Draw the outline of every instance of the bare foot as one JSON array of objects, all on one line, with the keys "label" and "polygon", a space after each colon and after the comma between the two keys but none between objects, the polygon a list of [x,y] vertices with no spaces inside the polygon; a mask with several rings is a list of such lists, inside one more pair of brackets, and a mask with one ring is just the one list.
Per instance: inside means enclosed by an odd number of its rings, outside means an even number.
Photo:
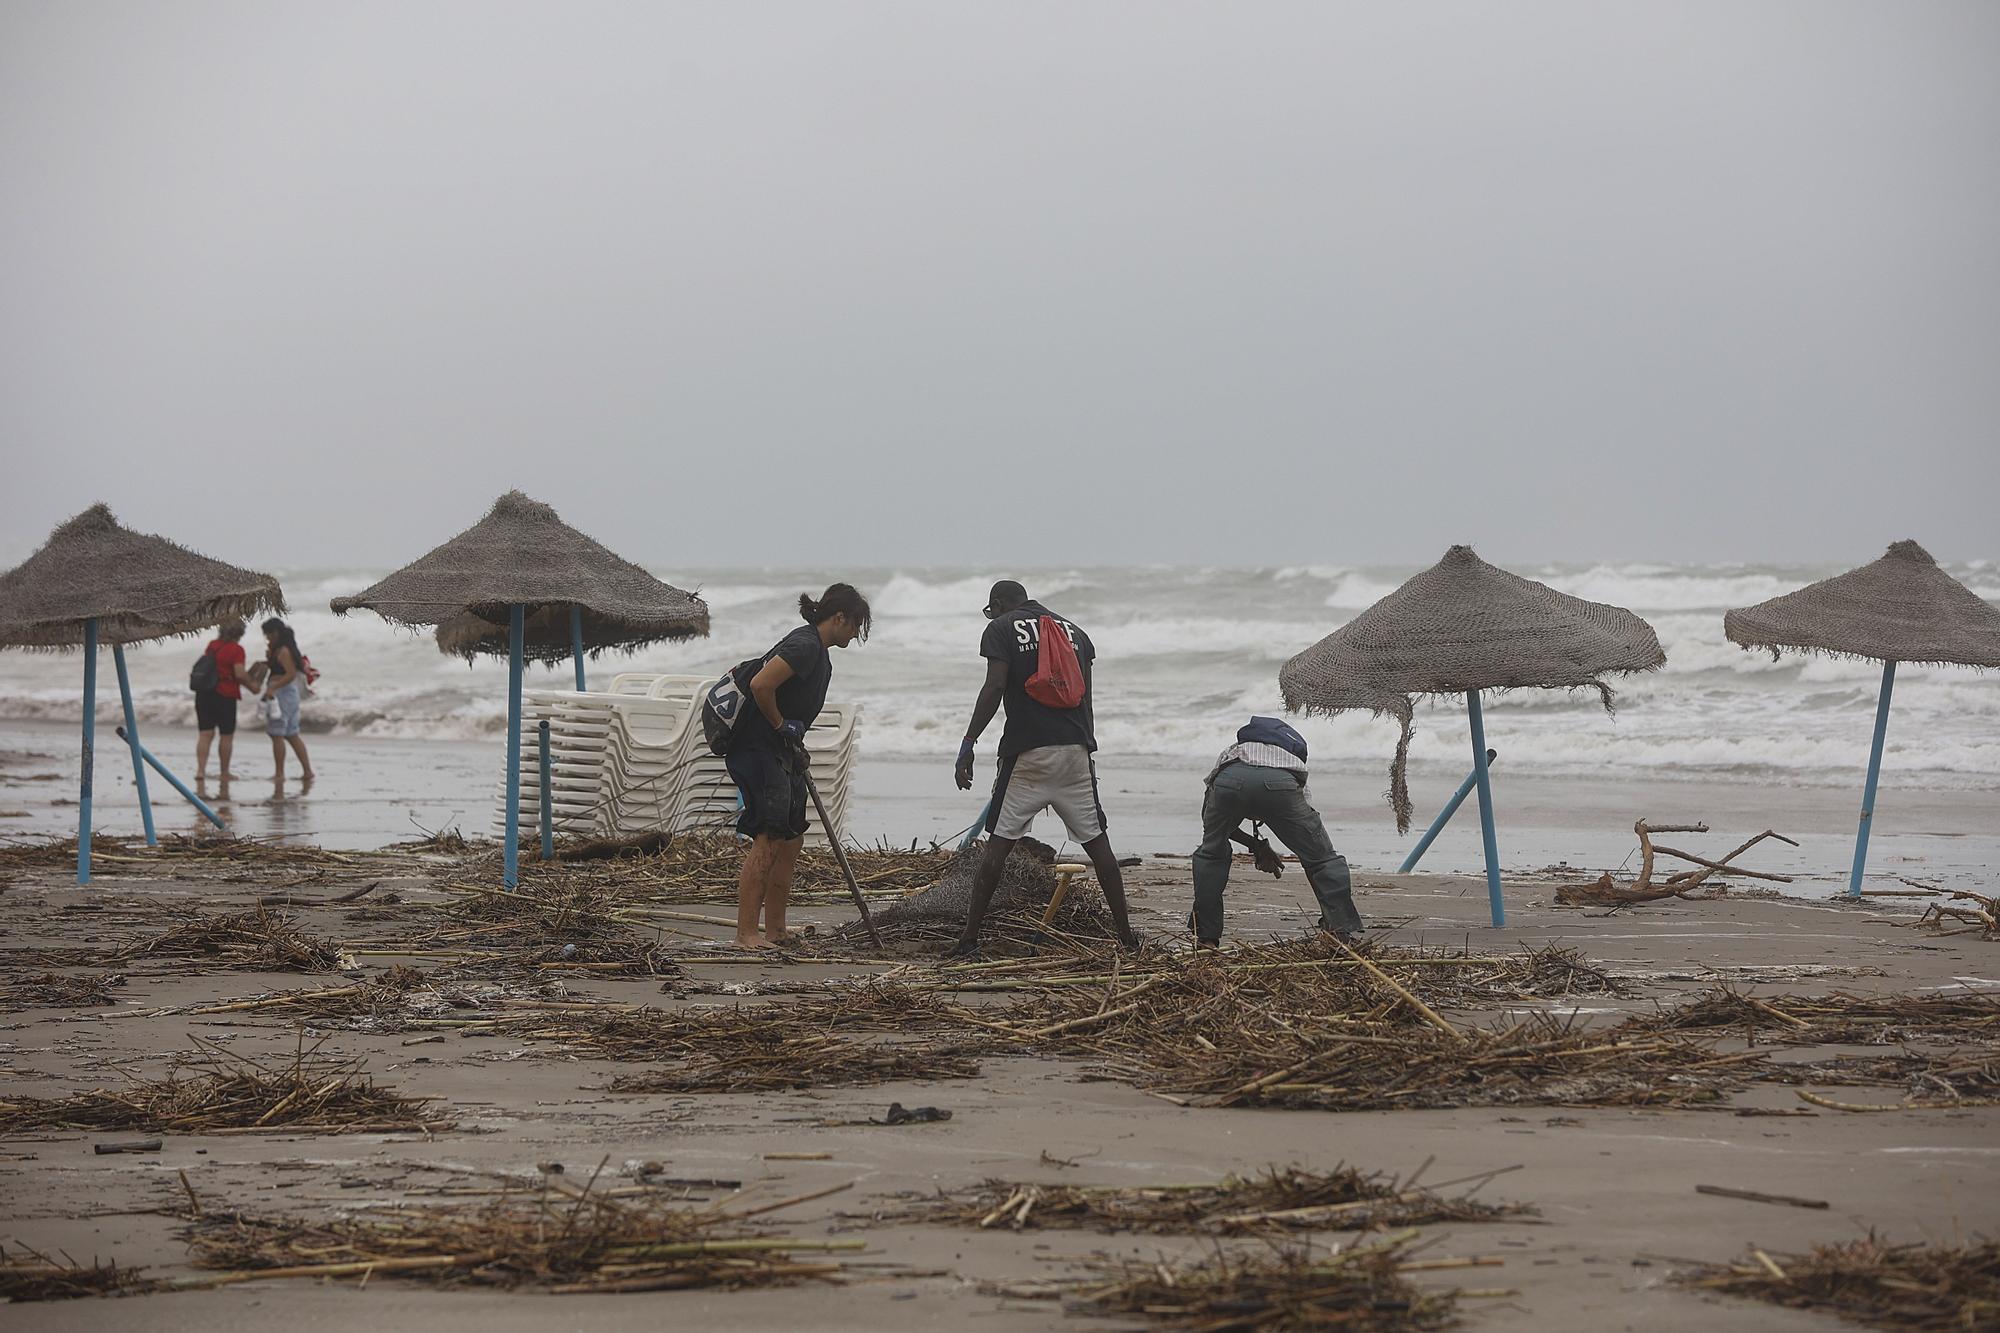
[{"label": "bare foot", "polygon": [[766,934],[764,938],[771,947],[784,947],[796,944],[801,938],[800,933],[788,930],[775,933]]},{"label": "bare foot", "polygon": [[761,950],[775,947],[761,935],[756,934],[745,936],[739,933],[735,939],[736,946],[743,949]]}]

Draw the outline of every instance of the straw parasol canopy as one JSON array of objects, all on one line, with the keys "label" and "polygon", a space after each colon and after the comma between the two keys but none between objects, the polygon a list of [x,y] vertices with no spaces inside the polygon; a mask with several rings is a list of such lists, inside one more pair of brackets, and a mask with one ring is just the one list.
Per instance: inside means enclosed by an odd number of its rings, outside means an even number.
[{"label": "straw parasol canopy", "polygon": [[1884,555],[1869,564],[1747,608],[1728,611],[1725,617],[1725,636],[1747,649],[1767,648],[1776,659],[1782,649],[1901,662],[2000,668],[2000,611],[1946,573],[1918,543],[1908,539],[1891,544]]},{"label": "straw parasol canopy", "polygon": [[1399,832],[1408,830],[1411,814],[1405,766],[1413,727],[1414,695],[1528,688],[1596,688],[1609,711],[1613,693],[1602,677],[1609,673],[1655,670],[1666,658],[1653,628],[1631,611],[1570,596],[1481,561],[1469,546],[1456,545],[1434,566],[1418,574],[1337,631],[1289,660],[1279,675],[1287,709],[1326,716],[1354,708],[1394,717],[1402,724],[1388,792]]},{"label": "straw parasol canopy", "polygon": [[509,608],[525,606],[525,656],[551,664],[572,656],[570,607],[581,607],[585,650],[633,649],[654,643],[707,635],[710,611],[699,596],[670,586],[563,522],[552,508],[517,491],[502,496],[480,522],[357,595],[333,599],[332,610],[341,614],[364,607],[407,627],[435,627],[440,650],[470,657],[480,653],[507,654]]},{"label": "straw parasol canopy", "polygon": [[272,576],[211,559],[164,538],[127,530],[101,502],[63,523],[29,559],[0,577],[0,647],[58,650],[82,646],[87,622],[96,619],[100,643],[118,645],[197,633],[230,618],[252,619],[262,610],[285,611],[280,583]]}]

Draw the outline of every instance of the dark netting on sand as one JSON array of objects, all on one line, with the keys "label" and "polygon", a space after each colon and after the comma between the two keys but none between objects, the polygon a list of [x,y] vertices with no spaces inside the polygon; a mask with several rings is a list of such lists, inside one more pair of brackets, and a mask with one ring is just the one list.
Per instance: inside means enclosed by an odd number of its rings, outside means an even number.
[{"label": "dark netting on sand", "polygon": [[357,595],[333,599],[332,610],[341,614],[364,607],[405,626],[434,627],[441,651],[466,656],[507,653],[510,607],[526,607],[524,645],[527,658],[548,663],[568,659],[572,654],[571,607],[581,607],[585,651],[629,650],[660,642],[704,636],[709,632],[709,609],[699,596],[668,585],[563,522],[551,507],[511,490],[478,523]]},{"label": "dark netting on sand", "polygon": [[1904,662],[2000,667],[2000,610],[1945,573],[1918,543],[1908,540],[1893,543],[1882,557],[1866,565],[1756,605],[1726,613],[1726,637],[1746,648],[1764,648],[1777,657],[1781,649]]},{"label": "dark netting on sand", "polygon": [[284,612],[283,596],[276,578],[206,557],[161,537],[135,532],[120,525],[107,507],[98,503],[57,528],[35,555],[0,577],[0,647],[61,649],[83,645],[86,621],[97,619],[101,644],[114,645],[198,633],[228,618],[253,619],[265,610]]},{"label": "dark netting on sand", "polygon": [[1418,574],[1337,631],[1289,660],[1279,677],[1287,709],[1329,715],[1354,708],[1395,717],[1402,727],[1391,771],[1390,801],[1399,832],[1407,830],[1412,813],[1405,772],[1416,695],[1531,687],[1596,689],[1609,710],[1613,693],[1602,677],[1609,673],[1655,670],[1666,658],[1652,627],[1628,610],[1574,597],[1487,564],[1468,546],[1457,545],[1435,566]]}]

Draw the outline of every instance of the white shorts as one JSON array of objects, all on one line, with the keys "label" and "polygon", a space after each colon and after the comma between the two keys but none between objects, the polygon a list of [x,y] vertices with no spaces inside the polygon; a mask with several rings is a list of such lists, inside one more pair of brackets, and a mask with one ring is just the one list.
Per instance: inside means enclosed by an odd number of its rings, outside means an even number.
[{"label": "white shorts", "polygon": [[1084,845],[1103,835],[1106,822],[1099,797],[1092,755],[1082,744],[1033,748],[1001,762],[986,823],[988,834],[1015,841],[1028,833],[1035,816],[1053,807],[1073,840]]}]

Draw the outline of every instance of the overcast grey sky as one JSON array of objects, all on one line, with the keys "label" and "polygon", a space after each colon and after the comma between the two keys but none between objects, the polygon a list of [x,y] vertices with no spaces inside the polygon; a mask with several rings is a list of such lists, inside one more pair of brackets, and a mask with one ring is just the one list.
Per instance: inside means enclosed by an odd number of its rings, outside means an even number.
[{"label": "overcast grey sky", "polygon": [[1095,3],[41,3],[6,0],[0,34],[0,555],[18,560],[67,514],[104,498],[128,521],[246,563],[400,563],[470,522],[515,484],[633,558],[665,564],[1426,563],[1460,539],[1494,559],[1869,559],[1906,534],[1948,559],[2000,556],[2000,6],[1992,3]]}]

